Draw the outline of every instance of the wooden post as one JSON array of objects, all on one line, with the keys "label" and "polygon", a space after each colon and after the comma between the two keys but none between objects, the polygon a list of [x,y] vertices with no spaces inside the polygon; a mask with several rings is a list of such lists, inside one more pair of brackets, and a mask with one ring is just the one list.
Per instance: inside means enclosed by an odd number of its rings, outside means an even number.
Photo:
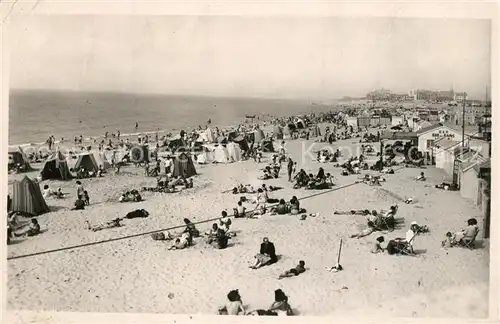
[{"label": "wooden post", "polygon": [[340,265],[341,252],[342,248],[343,241],[344,240],[340,239],[339,251],[338,252],[337,265]]}]

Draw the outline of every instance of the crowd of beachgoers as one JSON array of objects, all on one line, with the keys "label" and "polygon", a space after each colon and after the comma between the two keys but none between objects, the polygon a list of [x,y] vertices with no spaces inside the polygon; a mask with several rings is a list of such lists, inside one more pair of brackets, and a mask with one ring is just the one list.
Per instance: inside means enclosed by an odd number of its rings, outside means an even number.
[{"label": "crowd of beachgoers", "polygon": [[[226,197],[222,201],[232,201],[232,205],[224,205],[214,218],[192,220],[188,205],[176,210],[184,215],[168,216],[184,223],[166,230],[147,231],[151,240],[168,243],[166,250],[194,250],[201,245],[217,250],[240,249],[235,240],[254,235],[252,228],[238,225],[247,220],[257,220],[264,223],[276,217],[290,216],[301,221],[318,220],[324,217],[362,217],[364,225],[329,243],[335,257],[326,270],[337,273],[349,271],[342,262],[342,246],[355,239],[369,239],[370,249],[357,252],[378,255],[424,257],[426,253],[415,247],[417,237],[424,236],[439,240],[441,248],[463,247],[473,249],[479,229],[477,215],[464,216],[464,224],[459,222],[446,225],[455,228],[441,232],[443,226],[431,219],[426,223],[409,218],[417,212],[401,215],[401,206],[412,206],[426,199],[418,191],[387,201],[385,207],[358,199],[351,192],[343,202],[329,203],[328,198],[322,198],[321,206],[311,203],[305,208],[305,201],[316,195],[331,196],[353,184],[382,191],[386,185],[404,183],[406,188],[424,186],[430,190],[449,191],[451,185],[444,181],[429,181],[428,171],[424,162],[408,155],[407,143],[398,141],[380,152],[380,127],[355,128],[347,125],[342,111],[269,119],[226,128],[214,126],[211,120],[195,129],[174,134],[160,131],[141,134],[138,121],[134,127],[139,133],[134,136],[123,135],[118,131],[89,139],[81,135],[69,141],[52,136],[42,145],[30,150],[24,148],[22,155],[28,161],[12,163],[10,181],[19,181],[25,174],[33,177],[43,198],[49,205],[62,204],[68,212],[79,211],[84,216],[79,219],[85,230],[93,232],[109,231],[118,236],[126,233],[115,232],[133,219],[147,220],[159,216],[147,206],[148,200],[175,200],[176,195],[196,195],[207,183],[197,170],[209,174],[213,164],[213,181],[228,184],[229,175],[248,173],[246,184],[240,176],[230,187],[210,194]],[[316,257],[312,263],[305,255],[294,261],[296,265],[287,269],[272,232],[260,237],[260,247],[250,259],[248,269],[280,268],[275,280],[301,280],[318,262]],[[39,219],[48,214],[29,215],[15,208],[16,192],[11,190],[7,199],[9,208],[7,238],[13,252],[21,245],[59,248],[57,241],[43,245],[29,245],[29,240],[36,240],[49,234]],[[217,308],[217,314],[238,315],[295,315],[302,312],[300,304],[292,307],[284,288],[276,288],[271,306],[251,309],[243,302],[239,289],[228,290],[226,303]],[[55,168],[63,161],[69,166],[66,171],[57,170],[57,178],[64,172],[61,180],[44,174],[47,159],[56,159]],[[311,161],[303,161],[304,155],[298,145],[301,141],[317,144],[318,149],[311,154]],[[303,244],[313,249],[325,249],[325,244],[315,247],[314,232],[310,232],[310,243],[302,236]],[[116,215],[132,204],[138,205],[119,217],[104,219],[93,213]],[[282,243],[298,239],[280,232],[277,236]],[[197,195],[191,202],[203,210],[204,199]],[[243,165],[246,171],[225,169],[230,163]],[[338,143],[348,143],[356,149],[345,151]],[[81,161],[81,155],[96,156],[87,163]],[[108,177],[113,182],[95,190]],[[100,203],[107,203],[98,210],[92,208]],[[21,249],[11,256],[18,257],[23,254]],[[337,228],[331,227],[327,232],[335,232]],[[238,268],[231,276],[244,270]],[[216,267],[210,271],[225,271]],[[142,154],[136,155],[133,150],[139,150]],[[103,201],[104,196],[114,198]],[[64,213],[60,210],[47,213]],[[77,238],[69,241],[78,244]],[[129,180],[133,176],[141,180]],[[126,187],[117,185],[122,181]]]}]

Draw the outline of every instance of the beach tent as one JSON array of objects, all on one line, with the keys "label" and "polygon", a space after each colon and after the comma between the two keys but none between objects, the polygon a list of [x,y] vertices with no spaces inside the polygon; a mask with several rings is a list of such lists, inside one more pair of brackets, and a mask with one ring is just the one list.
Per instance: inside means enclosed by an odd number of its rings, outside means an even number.
[{"label": "beach tent", "polygon": [[73,169],[75,172],[83,168],[84,169],[90,172],[97,172],[99,168],[99,165],[94,154],[90,152],[85,152],[87,153],[82,153],[78,154],[78,159]]},{"label": "beach tent", "polygon": [[263,140],[265,139],[265,135],[263,131],[261,129],[257,129],[253,132],[254,136],[254,139],[255,143],[259,143]]},{"label": "beach tent", "polygon": [[311,136],[316,137],[321,136],[321,131],[318,125],[315,125],[310,128]]},{"label": "beach tent", "polygon": [[289,139],[291,136],[292,131],[289,126],[290,125],[286,125],[282,130],[283,130],[283,139]]},{"label": "beach tent", "polygon": [[227,144],[228,157],[230,162],[237,162],[242,160],[242,151],[239,145],[233,142],[231,142]]},{"label": "beach tent", "polygon": [[249,146],[247,141],[245,137],[241,135],[240,135],[232,140],[239,145],[240,149],[245,152],[249,150]]},{"label": "beach tent", "polygon": [[303,129],[305,128],[305,124],[303,120],[299,118],[298,117],[295,123],[297,129]]},{"label": "beach tent", "polygon": [[262,148],[263,152],[275,152],[272,140],[264,140],[262,143]]},{"label": "beach tent", "polygon": [[214,158],[213,162],[220,163],[225,163],[229,162],[229,154],[227,148],[221,145],[219,145],[214,147]]},{"label": "beach tent", "polygon": [[149,148],[146,144],[141,146],[134,146],[130,151],[130,162],[137,163],[139,163],[150,162],[149,155]]},{"label": "beach tent", "polygon": [[28,157],[25,154],[21,147],[16,148],[10,148],[8,151],[8,163],[9,169],[17,164],[19,164],[24,167],[25,172],[26,171],[31,170],[31,168]]},{"label": "beach tent", "polygon": [[13,184],[13,191],[11,207],[11,211],[27,214],[34,216],[42,214],[51,211],[43,198],[38,182],[32,180],[25,176],[21,181],[15,182]]},{"label": "beach tent", "polygon": [[277,139],[282,140],[284,135],[283,132],[282,128],[278,125],[275,125],[273,129],[273,133],[276,138]]},{"label": "beach tent", "polygon": [[213,147],[206,145],[202,145],[199,150],[201,152],[197,152],[196,158],[196,162],[199,164],[205,164],[213,162],[214,158],[214,156]]},{"label": "beach tent", "polygon": [[204,133],[206,138],[209,144],[210,143],[215,143],[216,139],[215,135],[211,128],[209,127],[208,126]]},{"label": "beach tent", "polygon": [[181,176],[186,173],[186,177],[190,177],[196,175],[196,170],[193,162],[191,156],[185,153],[181,153],[175,157],[173,165],[173,169],[172,176]]},{"label": "beach tent", "polygon": [[65,157],[60,151],[56,151],[49,156],[46,160],[43,167],[41,172],[41,176],[42,180],[49,179],[54,179],[67,180],[73,178],[69,170],[67,162]]},{"label": "beach tent", "polygon": [[98,165],[102,165],[103,169],[106,170],[110,168],[111,168],[111,164],[106,157],[103,152],[98,152],[100,153],[94,153],[95,158]]}]

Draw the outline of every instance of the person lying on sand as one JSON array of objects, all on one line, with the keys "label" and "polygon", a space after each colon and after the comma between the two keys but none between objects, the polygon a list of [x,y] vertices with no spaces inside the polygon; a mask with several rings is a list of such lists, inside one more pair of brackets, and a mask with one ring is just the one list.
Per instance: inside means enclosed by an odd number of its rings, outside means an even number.
[{"label": "person lying on sand", "polygon": [[178,250],[186,248],[190,245],[189,240],[189,233],[183,233],[180,238],[176,238],[173,244],[168,250]]},{"label": "person lying on sand", "polygon": [[243,306],[242,300],[238,290],[232,290],[228,293],[227,297],[229,301],[225,306],[219,308],[218,310],[218,314],[221,315],[246,315],[246,312]]},{"label": "person lying on sand", "polygon": [[305,266],[305,262],[301,260],[297,266],[296,267],[286,271],[279,276],[278,279],[280,279],[288,277],[292,277],[297,276],[306,271]]},{"label": "person lying on sand", "polygon": [[26,231],[19,233],[14,233],[14,236],[17,237],[22,237],[26,236],[28,237],[35,236],[41,233],[40,226],[37,219],[33,218],[32,220],[31,218],[31,223]]},{"label": "person lying on sand", "polygon": [[138,218],[146,218],[150,215],[149,214],[145,209],[139,209],[135,210],[126,214],[125,218],[129,219]]},{"label": "person lying on sand", "polygon": [[369,235],[373,233],[376,230],[375,227],[374,223],[371,221],[370,220],[367,224],[367,228],[356,234],[351,235],[350,237],[353,238],[358,238],[358,239]]},{"label": "person lying on sand", "polygon": [[102,225],[92,226],[91,225],[89,221],[85,221],[85,228],[94,231],[98,231],[111,228],[117,227],[121,227],[121,221],[124,219],[120,218],[117,218],[113,220]]},{"label": "person lying on sand", "polygon": [[267,237],[263,237],[263,242],[261,245],[259,254],[255,255],[255,261],[254,265],[250,266],[250,268],[255,269],[257,269],[261,267],[266,265],[270,265],[275,263],[278,261],[275,250],[275,247],[273,243],[269,241]]}]

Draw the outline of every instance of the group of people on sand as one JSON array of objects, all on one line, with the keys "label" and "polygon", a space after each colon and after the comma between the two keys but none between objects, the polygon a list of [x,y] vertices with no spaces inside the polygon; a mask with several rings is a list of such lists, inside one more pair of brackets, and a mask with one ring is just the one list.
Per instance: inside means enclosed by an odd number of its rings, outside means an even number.
[{"label": "group of people on sand", "polygon": [[220,315],[240,315],[263,316],[289,316],[293,315],[293,311],[289,303],[288,297],[281,289],[277,289],[274,293],[274,300],[268,309],[259,309],[251,311],[245,309],[242,299],[238,290],[231,290],[227,295],[228,301],[226,305],[219,308],[217,313]]},{"label": "group of people on sand", "polygon": [[444,241],[442,241],[442,247],[448,248],[458,246],[470,246],[474,241],[479,231],[477,220],[475,218],[467,219],[467,226],[463,229],[459,231],[455,232],[450,231],[446,233],[446,237]]},{"label": "group of people on sand", "polygon": [[89,170],[83,167],[79,168],[76,172],[76,178],[79,179],[85,179],[95,177],[102,177],[102,176],[105,171],[102,165],[99,165],[97,171]]},{"label": "group of people on sand", "polygon": [[334,185],[333,178],[330,173],[325,173],[324,169],[320,167],[316,176],[311,173],[307,174],[303,168],[298,172],[294,178],[295,182],[293,188],[296,189],[302,188],[309,189],[329,189]]},{"label": "group of people on sand", "polygon": [[38,221],[36,218],[32,218],[27,222],[20,222],[19,219],[21,217],[20,213],[16,212],[10,212],[7,216],[7,244],[11,244],[11,239],[15,237],[30,237],[35,236],[41,233],[41,229]]},{"label": "group of people on sand", "polygon": [[119,198],[119,202],[139,202],[143,200],[142,197],[139,192],[135,189],[133,189],[133,190],[122,193]]}]

